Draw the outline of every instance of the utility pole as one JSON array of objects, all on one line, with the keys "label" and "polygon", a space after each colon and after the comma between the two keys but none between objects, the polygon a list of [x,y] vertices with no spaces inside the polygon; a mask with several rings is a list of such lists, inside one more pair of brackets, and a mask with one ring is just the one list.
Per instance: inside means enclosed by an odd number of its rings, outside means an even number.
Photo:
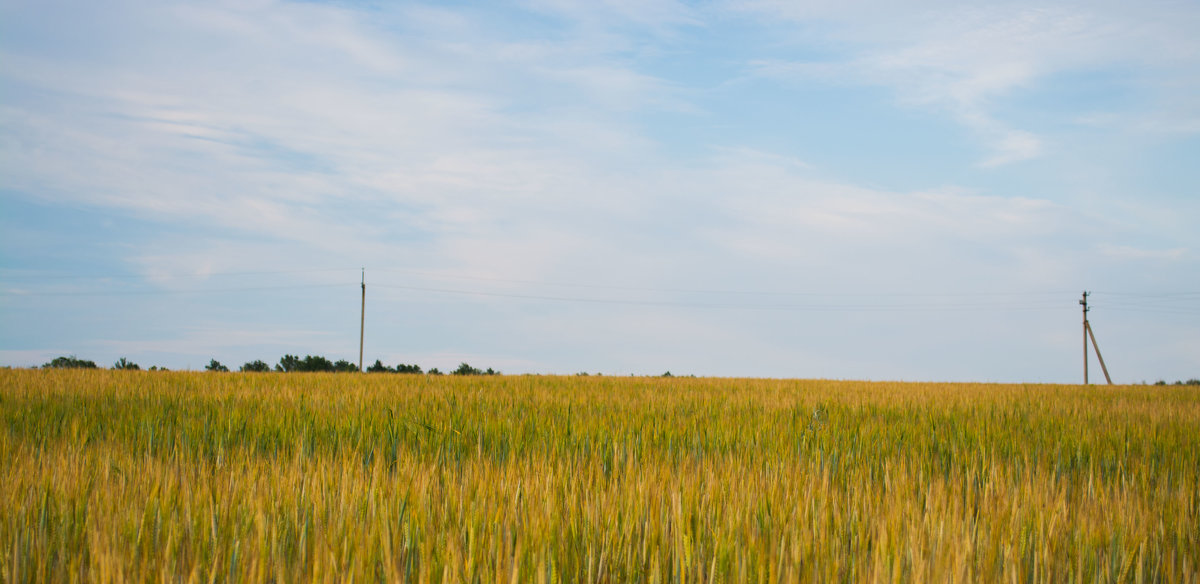
[{"label": "utility pole", "polygon": [[1087,303],[1087,297],[1089,293],[1085,291],[1083,294],[1083,299],[1079,302],[1083,307],[1083,330],[1084,336],[1083,340],[1084,348],[1084,384],[1088,385],[1088,360],[1087,347],[1089,338],[1100,362],[1107,384],[1112,385],[1111,377],[1110,377],[1095,338],[1094,333],[1087,318],[1087,314],[1089,310]]},{"label": "utility pole", "polygon": [[363,268],[362,273],[361,290],[362,288],[362,303],[360,319],[360,341],[359,364],[359,369],[361,373],[363,370],[363,344],[365,324],[365,293],[366,289],[365,284],[365,268]]},{"label": "utility pole", "polygon": [[[1084,290],[1084,300],[1079,301],[1080,305],[1084,306],[1084,385],[1087,385],[1087,290]],[[366,296],[365,290],[362,295]]]}]

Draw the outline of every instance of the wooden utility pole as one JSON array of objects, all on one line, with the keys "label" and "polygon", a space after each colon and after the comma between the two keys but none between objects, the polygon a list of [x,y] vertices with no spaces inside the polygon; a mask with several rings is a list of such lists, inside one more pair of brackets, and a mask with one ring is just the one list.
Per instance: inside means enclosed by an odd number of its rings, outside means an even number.
[{"label": "wooden utility pole", "polygon": [[1084,300],[1079,301],[1080,305],[1084,306],[1084,385],[1087,385],[1087,290],[1084,290]]},{"label": "wooden utility pole", "polygon": [[1093,332],[1087,317],[1089,309],[1087,305],[1087,297],[1089,293],[1085,291],[1083,294],[1083,299],[1079,302],[1083,307],[1083,337],[1084,359],[1084,384],[1088,385],[1088,353],[1087,349],[1089,337],[1101,365],[1107,384],[1112,386],[1112,382],[1101,354]]},{"label": "wooden utility pole", "polygon": [[363,344],[365,324],[365,267],[362,272],[362,281],[361,285],[362,293],[362,300],[360,320],[360,339],[359,368],[361,373],[363,370]]}]

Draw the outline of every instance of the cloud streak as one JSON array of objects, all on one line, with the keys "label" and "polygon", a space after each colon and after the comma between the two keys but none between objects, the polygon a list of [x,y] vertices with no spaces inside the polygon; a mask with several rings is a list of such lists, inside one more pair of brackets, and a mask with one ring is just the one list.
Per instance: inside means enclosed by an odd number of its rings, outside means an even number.
[{"label": "cloud streak", "polygon": [[[981,6],[939,2],[908,3],[900,7],[874,1],[838,5],[767,2],[737,3],[740,10],[797,23],[821,22],[816,43],[833,43],[848,49],[845,58],[814,62],[781,62],[751,68],[756,74],[816,76],[891,88],[901,104],[945,112],[985,142],[990,152],[979,164],[990,169],[1042,156],[1045,145],[1036,132],[1005,119],[1003,102],[1038,91],[1040,85],[1058,75],[1109,69],[1124,74],[1128,83],[1160,95],[1145,107],[1143,115],[1158,109],[1163,102],[1171,102],[1181,88],[1173,86],[1181,79],[1194,88],[1200,57],[1200,45],[1192,31],[1199,22],[1196,11],[1171,2],[1155,2],[1134,7],[1116,3],[1072,2],[1042,3],[1010,2]],[[1177,128],[1194,128],[1195,112],[1186,107],[1172,106]]]}]

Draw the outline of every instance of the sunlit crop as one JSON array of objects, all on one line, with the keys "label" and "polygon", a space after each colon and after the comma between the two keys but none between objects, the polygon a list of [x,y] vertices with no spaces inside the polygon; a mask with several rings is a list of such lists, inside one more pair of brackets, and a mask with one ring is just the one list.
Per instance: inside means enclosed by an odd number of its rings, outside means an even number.
[{"label": "sunlit crop", "polygon": [[5,370],[0,379],[0,581],[213,581],[632,582],[1197,581],[1200,567],[1200,391],[1186,386],[1099,387],[672,378],[226,373]]}]

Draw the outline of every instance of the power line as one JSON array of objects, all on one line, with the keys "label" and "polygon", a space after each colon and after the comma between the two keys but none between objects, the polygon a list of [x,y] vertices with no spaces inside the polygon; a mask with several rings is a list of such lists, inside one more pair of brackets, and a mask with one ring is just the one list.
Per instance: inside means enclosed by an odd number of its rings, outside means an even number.
[{"label": "power line", "polygon": [[[110,274],[59,274],[28,273],[24,274],[4,274],[0,280],[95,280],[99,281],[118,280],[146,280],[150,277],[145,274],[114,273]],[[198,274],[179,273],[179,277],[195,277],[200,278],[234,276],[252,276],[331,272],[341,272],[352,271],[352,268],[314,268],[306,269],[251,271],[209,272]]]},{"label": "power line", "polygon": [[994,297],[1007,296],[1058,296],[1075,293],[1068,290],[1013,292],[888,292],[882,293],[856,292],[775,291],[646,287],[580,283],[549,282],[545,281],[488,277],[420,271],[392,268],[379,268],[377,271],[417,275],[437,279],[461,280],[560,287],[611,290],[674,293],[726,295],[775,296],[799,296],[874,297],[884,296],[905,297],[968,297],[990,296]]},{"label": "power line", "polygon": [[976,302],[966,303],[852,304],[744,304],[679,301],[558,296],[425,287],[376,284],[376,288],[429,292],[448,294],[508,298],[526,300],[645,306],[755,310],[787,310],[848,312],[853,311],[920,311],[954,309],[959,310],[974,310],[982,307],[1018,310],[1061,310],[1062,303],[1015,304],[1003,305]]},{"label": "power line", "polygon": [[1171,315],[1188,316],[1200,316],[1200,310],[1196,309],[1189,309],[1185,307],[1174,308],[1170,307],[1148,307],[1126,306],[1117,306],[1102,304],[1100,306],[1111,312],[1142,313]]},{"label": "power line", "polygon": [[[621,286],[583,283],[563,283],[428,272],[385,267],[378,271],[419,275],[429,278],[631,292],[783,298],[826,299],[835,301],[790,303],[719,302],[695,300],[660,300],[641,298],[612,298],[464,289],[430,286],[376,284],[377,288],[456,295],[570,303],[735,310],[840,312],[897,312],[962,311],[982,308],[1019,311],[1046,311],[1062,309],[1061,291],[987,292],[850,292],[731,290]],[[137,296],[241,293],[246,292],[336,288],[348,285],[341,283],[178,289],[55,291],[21,290],[3,290],[0,294],[8,297]],[[1200,309],[1176,303],[1193,300],[1200,292],[1100,292],[1099,296],[1112,298],[1101,305],[1112,311],[1192,316],[1200,314]],[[213,272],[213,276],[254,276],[348,271],[348,268],[315,268],[311,269],[231,272]],[[110,276],[60,275],[59,279],[111,278]],[[951,300],[966,297],[992,299],[967,302]],[[837,302],[836,299],[853,299],[855,302]],[[888,299],[905,300],[891,303]],[[117,276],[122,279],[136,276]]]},{"label": "power line", "polygon": [[227,288],[185,289],[129,290],[49,292],[21,290],[17,291],[7,290],[1,292],[9,296],[32,297],[52,296],[56,297],[75,296],[147,296],[162,295],[222,293],[232,293],[256,291],[269,291],[342,287],[346,285],[340,284],[319,284],[251,287]]},{"label": "power line", "polygon": [[1090,294],[1096,294],[1127,297],[1162,298],[1175,298],[1186,299],[1200,296],[1200,292],[1195,291],[1179,292],[1107,292],[1101,291],[1099,292],[1090,292]]},{"label": "power line", "polygon": [[[930,298],[953,297],[1058,297],[1076,292],[1067,290],[990,292],[834,292],[743,290],[633,286],[570,282],[552,282],[548,281],[492,277],[413,270],[405,268],[385,267],[373,271],[416,275],[428,278],[589,289],[671,293],[761,296],[850,297],[926,297]],[[16,275],[8,274],[0,277],[0,281],[69,279],[82,280],[126,280],[147,279],[147,275],[131,274],[34,274]],[[272,270],[253,270],[204,273],[201,277],[256,276],[312,273],[349,272],[356,268],[310,268],[306,269]],[[1146,292],[1112,291],[1097,291],[1088,294],[1129,298],[1152,298],[1185,300],[1200,296],[1200,291]],[[229,291],[251,290],[260,288],[236,288]],[[290,286],[277,286],[283,289]]]}]

